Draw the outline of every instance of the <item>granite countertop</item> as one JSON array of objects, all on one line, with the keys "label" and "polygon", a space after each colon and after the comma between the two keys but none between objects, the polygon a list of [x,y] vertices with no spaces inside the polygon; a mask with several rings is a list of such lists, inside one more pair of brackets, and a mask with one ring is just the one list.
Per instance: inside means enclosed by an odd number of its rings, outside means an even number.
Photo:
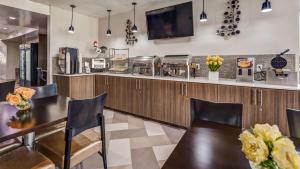
[{"label": "granite countertop", "polygon": [[53,74],[56,76],[65,76],[69,77],[76,76],[98,75],[104,75],[122,77],[138,78],[149,79],[177,81],[184,82],[202,83],[219,84],[225,85],[242,86],[249,87],[266,88],[273,89],[292,90],[300,90],[300,85],[296,86],[288,86],[278,85],[266,84],[266,82],[262,82],[256,81],[252,83],[248,82],[239,82],[234,79],[220,79],[217,81],[212,81],[210,80],[206,77],[199,77],[187,79],[171,77],[149,76],[138,75],[126,74],[121,74],[102,72],[104,73],[96,73],[84,74],[86,73],[78,74],[67,75],[63,74]]}]

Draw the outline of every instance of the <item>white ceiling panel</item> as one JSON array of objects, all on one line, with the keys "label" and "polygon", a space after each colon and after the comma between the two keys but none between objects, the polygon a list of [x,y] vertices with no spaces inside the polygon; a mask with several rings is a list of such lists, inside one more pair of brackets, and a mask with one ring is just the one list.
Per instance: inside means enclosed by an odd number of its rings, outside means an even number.
[{"label": "white ceiling panel", "polygon": [[[53,6],[59,7],[64,9],[71,10],[70,5],[71,4],[73,4],[77,6],[75,10],[76,12],[90,16],[97,17],[103,17],[107,16],[107,9],[112,9],[112,15],[119,13],[123,13],[129,11],[133,9],[132,4],[133,0],[31,0],[31,1],[40,3]],[[138,3],[136,4],[139,6],[149,5],[148,4],[160,2],[165,2],[167,1],[172,2],[172,0],[135,0],[133,1]]]}]

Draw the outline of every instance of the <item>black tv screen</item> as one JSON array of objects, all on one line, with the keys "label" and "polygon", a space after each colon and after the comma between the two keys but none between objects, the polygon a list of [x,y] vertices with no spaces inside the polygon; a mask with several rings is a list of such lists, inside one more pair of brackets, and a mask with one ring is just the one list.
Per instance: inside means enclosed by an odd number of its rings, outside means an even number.
[{"label": "black tv screen", "polygon": [[193,20],[193,9],[192,2],[188,2],[181,4],[177,5],[159,9],[146,12],[147,25],[148,33],[148,38],[149,40],[170,38],[179,37],[194,36]]}]

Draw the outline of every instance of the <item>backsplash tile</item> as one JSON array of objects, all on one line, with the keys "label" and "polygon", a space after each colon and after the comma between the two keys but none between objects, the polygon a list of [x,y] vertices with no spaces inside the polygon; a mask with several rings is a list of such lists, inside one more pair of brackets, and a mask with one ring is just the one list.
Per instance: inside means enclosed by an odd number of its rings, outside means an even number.
[{"label": "backsplash tile", "polygon": [[[221,55],[224,59],[223,65],[221,66],[220,71],[220,78],[233,79],[237,78],[236,77],[236,68],[237,66],[236,59],[242,57],[254,57],[255,59],[255,68],[257,64],[262,64],[264,69],[272,68],[271,67],[271,60],[277,55],[265,55],[261,54],[263,55]],[[201,77],[206,77],[208,76],[208,72],[209,70],[206,64],[206,56],[194,56],[193,58],[193,62],[196,63],[200,63],[200,68],[201,69],[196,72],[196,76]],[[295,54],[287,54],[283,56],[287,61],[287,65],[284,69],[290,69],[291,71],[295,71]],[[59,72],[59,69],[57,65],[58,61],[57,62],[58,57],[54,57],[52,61],[53,69],[53,73],[55,73]],[[89,62],[91,67],[91,58],[82,58],[83,62]],[[130,58],[130,67],[132,64],[132,59],[134,58]]]},{"label": "backsplash tile", "polygon": [[[267,70],[268,68],[272,68],[271,65],[271,60],[277,55],[223,55],[224,60],[223,64],[220,69],[220,78],[235,79],[236,77],[236,69],[237,65],[236,60],[238,58],[243,58],[254,57],[255,59],[255,68],[257,64],[262,64],[264,69]],[[206,57],[208,56],[194,56],[193,61],[193,62],[200,63],[200,70],[197,71],[196,76],[202,77],[206,77],[208,76],[208,72],[209,70],[206,64]],[[283,56],[287,61],[287,65],[284,69],[290,69],[291,71],[295,71],[295,54],[287,54]]]}]

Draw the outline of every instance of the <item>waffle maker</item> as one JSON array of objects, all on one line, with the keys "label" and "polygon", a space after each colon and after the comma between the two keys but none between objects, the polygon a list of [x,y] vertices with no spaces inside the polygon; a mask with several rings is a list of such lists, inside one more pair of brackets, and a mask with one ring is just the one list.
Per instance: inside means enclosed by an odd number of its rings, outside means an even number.
[{"label": "waffle maker", "polygon": [[288,75],[288,71],[284,70],[283,68],[287,66],[287,60],[281,56],[283,56],[283,55],[290,51],[290,49],[287,49],[281,53],[277,55],[276,56],[276,57],[271,60],[271,66],[272,66],[276,76],[283,76],[287,77]]}]

